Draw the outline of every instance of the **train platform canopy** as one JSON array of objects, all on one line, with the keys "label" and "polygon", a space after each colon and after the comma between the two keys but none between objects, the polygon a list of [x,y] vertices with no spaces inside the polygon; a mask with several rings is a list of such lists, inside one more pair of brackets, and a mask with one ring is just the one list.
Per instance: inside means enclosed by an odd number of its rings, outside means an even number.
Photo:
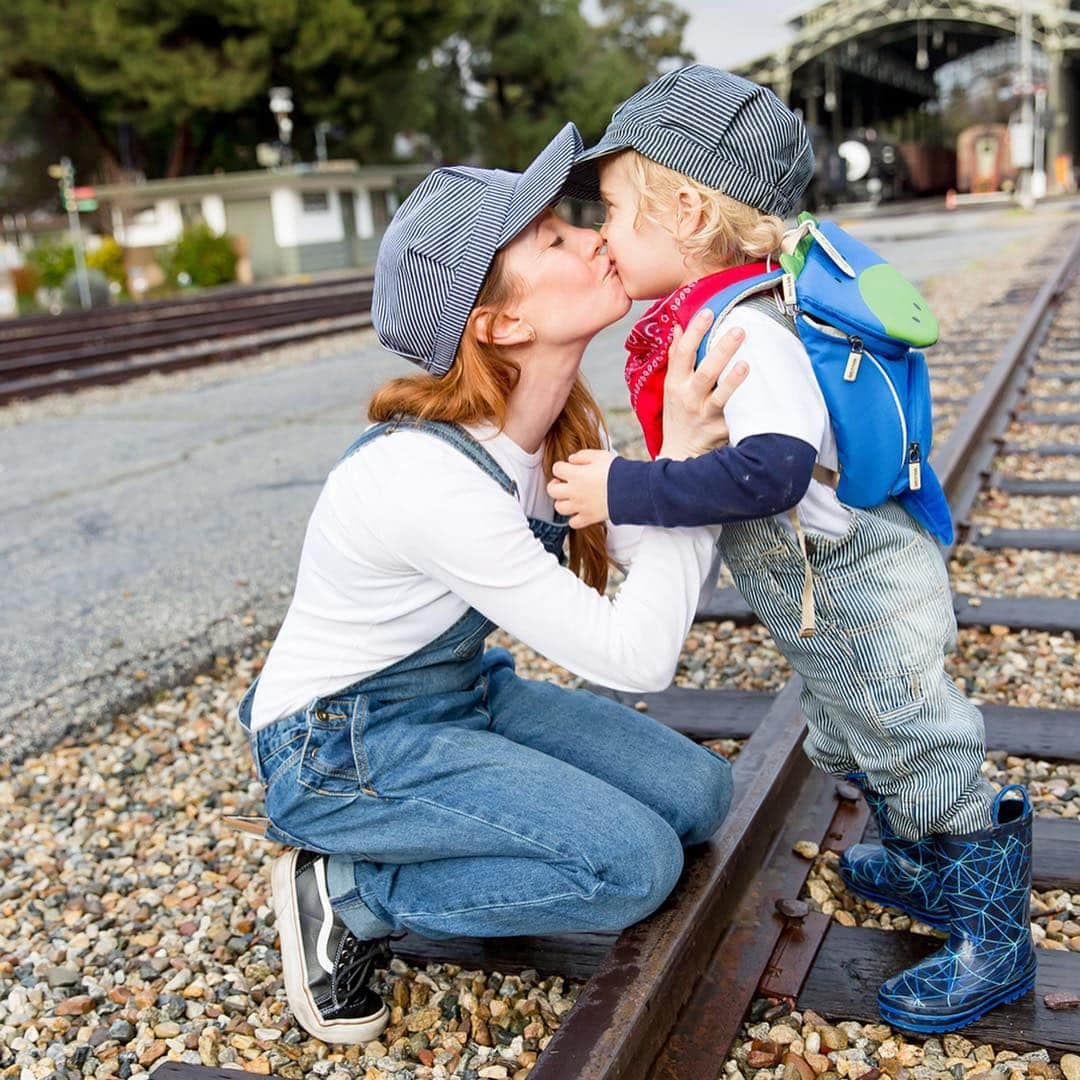
[{"label": "train platform canopy", "polygon": [[[793,107],[801,108],[809,124],[819,125],[836,140],[852,129],[872,126],[907,114],[939,96],[934,73],[945,65],[1001,41],[1019,36],[1023,6],[1020,0],[866,0],[828,0],[801,13],[788,24],[789,38],[771,53],[736,67],[737,73],[769,86]],[[1030,0],[1031,37],[1038,59],[1037,79],[1046,91],[1053,121],[1048,137],[1048,154],[1075,153],[1080,142],[1075,61],[1080,55],[1080,11],[1072,9],[1077,0]]]}]

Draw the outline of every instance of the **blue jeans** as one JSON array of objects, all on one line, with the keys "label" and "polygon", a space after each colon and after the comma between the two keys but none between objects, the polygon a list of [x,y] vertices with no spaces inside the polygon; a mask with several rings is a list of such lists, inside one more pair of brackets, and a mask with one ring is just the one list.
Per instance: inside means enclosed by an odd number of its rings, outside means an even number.
[{"label": "blue jeans", "polygon": [[644,715],[602,697],[517,677],[509,652],[496,648],[450,670],[476,669],[457,689],[403,700],[380,700],[377,692],[346,692],[263,728],[252,740],[274,839],[329,854],[332,906],[357,935],[368,937],[406,928],[431,938],[620,930],[653,912],[671,891],[683,867],[683,845],[705,841],[723,821],[732,796],[729,762]]}]

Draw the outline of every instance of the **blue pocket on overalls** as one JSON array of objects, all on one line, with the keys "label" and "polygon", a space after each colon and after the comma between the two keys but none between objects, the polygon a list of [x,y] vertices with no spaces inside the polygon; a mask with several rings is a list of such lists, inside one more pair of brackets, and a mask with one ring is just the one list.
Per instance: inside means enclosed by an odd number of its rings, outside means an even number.
[{"label": "blue pocket on overalls", "polygon": [[353,701],[318,703],[307,711],[308,730],[298,770],[298,780],[301,785],[320,794],[335,796],[354,797],[366,786],[366,766],[360,741],[367,709],[367,698],[362,696]]}]

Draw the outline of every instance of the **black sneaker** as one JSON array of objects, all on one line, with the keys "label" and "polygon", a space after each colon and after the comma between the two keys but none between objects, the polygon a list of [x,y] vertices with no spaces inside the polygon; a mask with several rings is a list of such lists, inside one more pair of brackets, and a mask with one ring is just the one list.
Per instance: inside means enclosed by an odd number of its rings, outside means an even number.
[{"label": "black sneaker", "polygon": [[360,940],[332,913],[327,886],[325,857],[309,851],[292,848],[275,861],[270,878],[281,943],[286,994],[295,1019],[308,1033],[330,1044],[361,1044],[375,1039],[387,1025],[389,1013],[382,1000],[368,985],[377,963],[389,955],[387,939]]}]

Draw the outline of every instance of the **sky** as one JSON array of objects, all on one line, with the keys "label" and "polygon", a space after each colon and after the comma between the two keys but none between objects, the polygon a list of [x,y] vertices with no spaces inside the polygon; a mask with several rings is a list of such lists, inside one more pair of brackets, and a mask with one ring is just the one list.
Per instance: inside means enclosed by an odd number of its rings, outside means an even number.
[{"label": "sky", "polygon": [[753,0],[752,4],[743,0],[678,0],[680,6],[691,15],[684,41],[699,60],[722,68],[755,59],[774,49],[790,37],[785,22],[793,16],[815,5],[812,0]]}]

